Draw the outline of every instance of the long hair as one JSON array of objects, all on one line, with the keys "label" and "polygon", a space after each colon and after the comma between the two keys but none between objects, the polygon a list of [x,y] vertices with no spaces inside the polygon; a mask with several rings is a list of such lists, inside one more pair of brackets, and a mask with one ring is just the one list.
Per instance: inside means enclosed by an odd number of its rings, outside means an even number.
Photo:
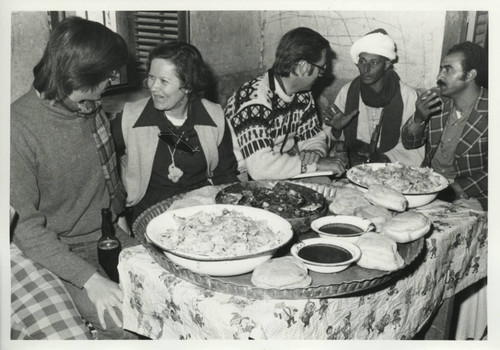
[{"label": "long hair", "polygon": [[318,62],[321,58],[322,50],[330,48],[329,42],[325,38],[315,31],[309,28],[303,27],[298,27],[287,32],[281,39],[278,45],[275,56],[275,61],[273,65],[273,69],[275,73],[281,76],[288,77],[295,67],[297,63],[303,60],[310,62]]},{"label": "long hair", "polygon": [[150,52],[148,62],[148,72],[150,69],[151,63],[155,58],[169,60],[175,67],[177,76],[181,82],[181,87],[196,95],[202,97],[209,84],[210,75],[209,74],[209,70],[202,57],[198,49],[194,46],[184,42],[174,41],[158,45]]},{"label": "long hair", "polygon": [[466,73],[473,69],[477,70],[477,75],[475,79],[475,83],[479,86],[483,87],[488,88],[488,58],[486,52],[480,45],[467,41],[455,45],[450,48],[447,54],[457,53],[460,52],[464,55],[464,59],[462,62],[462,68],[465,74]]},{"label": "long hair", "polygon": [[91,90],[108,78],[112,76],[112,72],[126,64],[128,59],[128,50],[124,38],[99,23],[86,20],[79,17],[68,17],[59,23],[50,36],[43,55],[41,59],[33,69],[34,77],[34,87],[39,91],[44,93],[44,98],[51,100],[54,99],[62,101],[70,95],[74,90]]}]

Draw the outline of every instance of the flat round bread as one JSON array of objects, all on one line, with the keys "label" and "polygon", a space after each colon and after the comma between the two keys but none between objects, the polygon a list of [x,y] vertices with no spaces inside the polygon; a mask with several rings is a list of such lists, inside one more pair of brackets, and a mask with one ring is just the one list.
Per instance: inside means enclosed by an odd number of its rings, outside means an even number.
[{"label": "flat round bread", "polygon": [[202,204],[215,204],[215,200],[216,196],[220,190],[221,189],[217,186],[213,186],[210,185],[188,192],[184,198],[185,199],[193,199],[198,201]]},{"label": "flat round bread", "polygon": [[377,231],[379,231],[382,225],[388,220],[392,218],[392,213],[387,209],[381,206],[375,205],[369,205],[367,206],[359,207],[354,210],[354,215],[363,218],[370,220],[375,226]]},{"label": "flat round bread", "polygon": [[377,184],[369,186],[368,191],[364,195],[367,200],[374,205],[378,205],[391,210],[399,212],[402,212],[406,210],[408,204],[407,200],[401,192],[395,190],[389,187],[382,185]]},{"label": "flat round bread", "polygon": [[208,185],[198,189],[191,191],[185,195],[182,199],[175,200],[167,210],[167,211],[189,207],[201,205],[215,204],[215,198],[220,189],[219,187],[215,186]]},{"label": "flat round bread", "polygon": [[355,209],[359,207],[370,205],[370,202],[364,198],[364,193],[354,188],[346,187],[338,189],[332,202],[329,206],[329,210],[333,213],[337,215],[353,215]]},{"label": "flat round bread", "polygon": [[430,230],[431,224],[430,220],[422,213],[414,211],[409,211],[404,213],[398,214],[393,217],[382,225],[380,233],[387,236],[399,243],[407,243],[423,237]]},{"label": "flat round bread", "polygon": [[196,199],[192,198],[191,199],[187,198],[182,198],[184,199],[179,199],[174,201],[168,208],[167,211],[189,207],[195,206],[204,204],[202,202]]},{"label": "flat round bread", "polygon": [[361,267],[369,269],[374,269],[386,271],[393,271],[399,269],[404,265],[404,261],[398,252],[396,242],[386,236],[377,233],[369,232],[360,236],[356,243],[361,250],[361,257],[357,263]]},{"label": "flat round bread", "polygon": [[281,289],[300,288],[306,287],[310,285],[312,280],[308,274],[307,269],[304,263],[292,256],[284,256],[286,257],[274,258],[260,265],[253,271],[251,281],[255,286],[268,289],[271,288]]}]

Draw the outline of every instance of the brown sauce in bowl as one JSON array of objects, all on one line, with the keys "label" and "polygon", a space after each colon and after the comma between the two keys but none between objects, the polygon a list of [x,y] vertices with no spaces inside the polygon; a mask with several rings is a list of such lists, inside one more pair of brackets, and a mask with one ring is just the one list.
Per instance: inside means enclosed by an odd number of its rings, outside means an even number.
[{"label": "brown sauce in bowl", "polygon": [[354,235],[360,234],[363,230],[357,226],[351,224],[341,223],[329,223],[331,224],[327,224],[320,227],[319,230],[325,233],[341,236],[345,236]]},{"label": "brown sauce in bowl", "polygon": [[303,259],[313,262],[318,263],[338,263],[346,261],[352,259],[353,255],[347,250],[341,247],[331,245],[322,243],[309,245],[304,247],[298,251],[298,256]]}]

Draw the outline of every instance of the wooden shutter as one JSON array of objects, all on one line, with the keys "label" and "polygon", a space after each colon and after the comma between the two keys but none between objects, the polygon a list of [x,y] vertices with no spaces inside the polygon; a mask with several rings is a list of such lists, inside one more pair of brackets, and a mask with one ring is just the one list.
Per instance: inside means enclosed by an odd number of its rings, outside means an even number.
[{"label": "wooden shutter", "polygon": [[161,11],[156,12],[150,11],[138,11],[134,13],[134,36],[136,48],[136,56],[138,64],[138,69],[140,73],[145,73],[149,53],[157,44],[172,41],[188,41],[188,23],[187,12],[173,11]]},{"label": "wooden shutter", "polygon": [[476,14],[474,29],[472,41],[480,45],[484,48],[487,48],[488,30],[488,11],[477,11]]}]

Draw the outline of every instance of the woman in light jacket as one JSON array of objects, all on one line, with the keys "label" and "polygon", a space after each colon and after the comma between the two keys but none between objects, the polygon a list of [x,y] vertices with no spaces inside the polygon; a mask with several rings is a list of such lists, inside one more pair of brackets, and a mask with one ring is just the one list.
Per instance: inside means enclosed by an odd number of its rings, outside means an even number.
[{"label": "woman in light jacket", "polygon": [[208,70],[198,49],[190,44],[182,42],[171,42],[157,46],[149,55],[147,85],[151,93],[150,97],[125,104],[123,112],[113,122],[112,130],[116,145],[117,153],[121,159],[122,178],[127,192],[127,206],[132,208],[133,221],[147,208],[172,196],[208,185],[237,182],[237,163],[234,156],[230,132],[226,124],[221,106],[207,100],[202,97],[208,85]]}]

